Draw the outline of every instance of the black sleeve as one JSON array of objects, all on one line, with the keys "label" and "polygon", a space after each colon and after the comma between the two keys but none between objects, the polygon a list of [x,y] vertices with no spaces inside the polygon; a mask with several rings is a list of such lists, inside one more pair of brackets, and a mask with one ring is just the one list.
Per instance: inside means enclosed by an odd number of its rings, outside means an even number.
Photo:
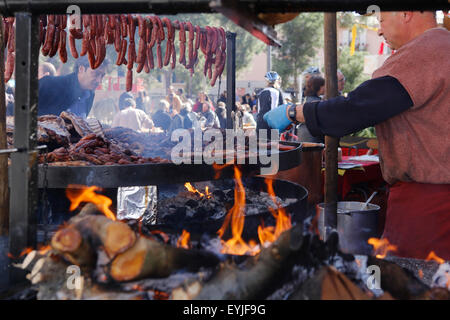
[{"label": "black sleeve", "polygon": [[368,80],[347,95],[348,97],[338,97],[324,101],[305,103],[303,110],[306,124],[308,129],[313,136],[326,135],[337,137],[341,137],[374,125],[382,122],[408,109],[413,106],[412,100],[405,88],[400,83],[396,78],[388,76]]},{"label": "black sleeve", "polygon": [[269,111],[271,110],[271,94],[269,90],[265,90],[260,93],[259,98],[260,109],[259,113],[262,115],[263,115]]},{"label": "black sleeve", "polygon": [[282,105],[284,102],[283,98],[283,94],[281,90],[277,90],[279,91],[279,98],[278,105]]},{"label": "black sleeve", "polygon": [[39,90],[38,95],[38,114],[40,115],[54,113],[53,106],[55,101],[58,100],[61,94],[60,90],[58,90],[59,84],[53,79],[56,78],[51,76],[47,76],[42,78],[38,81]]}]

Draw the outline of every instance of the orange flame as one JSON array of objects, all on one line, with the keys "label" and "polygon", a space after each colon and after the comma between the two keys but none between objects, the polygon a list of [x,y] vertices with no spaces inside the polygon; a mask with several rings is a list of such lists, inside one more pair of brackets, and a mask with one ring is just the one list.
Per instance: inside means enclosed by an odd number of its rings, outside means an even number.
[{"label": "orange flame", "polygon": [[227,163],[220,165],[216,163],[213,163],[213,169],[215,170],[215,174],[214,179],[217,180],[221,175],[221,171],[225,168],[233,164],[229,163]]},{"label": "orange flame", "polygon": [[253,255],[258,253],[259,249],[255,242],[253,241],[248,244],[241,237],[243,231],[245,219],[245,190],[241,178],[241,173],[235,165],[234,170],[236,186],[234,191],[235,201],[234,205],[226,215],[224,223],[218,231],[219,238],[222,238],[231,222],[231,228],[232,238],[226,241],[222,241],[222,248],[221,252],[227,254],[233,254],[240,255],[249,254]]},{"label": "orange flame", "polygon": [[205,188],[205,192],[206,196],[208,199],[211,198],[211,193],[209,192],[209,188],[207,185]]},{"label": "orange flame", "polygon": [[49,251],[51,250],[51,246],[49,245],[44,246],[39,247],[38,251],[40,253],[38,254],[44,255]]},{"label": "orange flame", "polygon": [[184,249],[189,249],[190,247],[190,233],[185,230],[184,229],[181,235],[177,241],[177,247],[186,248]]},{"label": "orange flame", "polygon": [[188,182],[186,183],[184,184],[186,185],[184,185],[189,192],[196,193],[201,197],[203,197],[206,195],[200,192],[195,188]]},{"label": "orange flame", "polygon": [[260,242],[263,246],[273,243],[283,232],[291,228],[291,218],[286,212],[280,205],[277,201],[273,187],[273,179],[264,179],[267,186],[267,192],[272,200],[276,205],[278,207],[277,211],[270,207],[269,206],[269,210],[272,214],[276,220],[275,227],[271,226],[265,227],[263,225],[258,227],[258,234]]},{"label": "orange flame", "polygon": [[29,247],[28,247],[24,249],[23,249],[20,254],[16,257],[12,254],[11,253],[7,253],[7,256],[12,259],[17,259],[31,252],[32,250],[33,252],[33,248]]},{"label": "orange flame", "polygon": [[439,263],[439,264],[443,264],[445,261],[445,260],[437,256],[434,251],[431,251],[428,256],[427,255],[426,261],[429,261],[433,260]]},{"label": "orange flame", "polygon": [[381,239],[373,238],[369,238],[368,243],[372,245],[374,247],[375,255],[376,253],[376,258],[383,259],[384,259],[389,251],[396,251],[398,246],[392,245],[389,243],[388,239],[385,238]]},{"label": "orange flame", "polygon": [[108,208],[112,205],[112,200],[105,196],[96,193],[93,191],[101,190],[99,187],[95,186],[88,187],[84,186],[69,185],[66,190],[66,194],[67,198],[71,201],[71,205],[69,209],[71,211],[75,210],[79,206],[81,202],[90,202],[96,205],[99,210],[107,217],[112,220],[116,220],[114,213]]}]

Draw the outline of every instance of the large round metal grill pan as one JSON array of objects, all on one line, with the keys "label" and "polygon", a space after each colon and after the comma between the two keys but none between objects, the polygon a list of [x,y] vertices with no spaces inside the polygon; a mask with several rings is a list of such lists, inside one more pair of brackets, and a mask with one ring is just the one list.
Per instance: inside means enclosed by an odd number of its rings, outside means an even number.
[{"label": "large round metal grill pan", "polygon": [[[220,179],[228,179],[234,177],[234,170],[232,165],[223,167],[218,172],[213,165],[205,164],[181,164],[177,165],[173,163],[150,163],[146,164],[118,165],[104,166],[106,165],[78,166],[48,166],[45,173],[44,165],[39,165],[39,188],[43,188],[45,184],[49,188],[65,188],[70,184],[76,184],[89,186],[94,185],[104,188],[113,188],[123,186],[142,186],[174,183],[202,181]],[[300,164],[302,147],[301,143],[280,141],[280,145],[288,146],[292,146],[294,149],[283,151],[276,151],[279,155],[278,159],[279,171],[287,170]],[[252,164],[251,158],[245,158],[245,164],[237,164],[241,171],[243,176],[248,176],[259,175],[261,172],[261,168],[268,167],[267,163],[261,163],[260,158],[256,158],[256,164]],[[45,175],[48,183],[43,183]]]}]

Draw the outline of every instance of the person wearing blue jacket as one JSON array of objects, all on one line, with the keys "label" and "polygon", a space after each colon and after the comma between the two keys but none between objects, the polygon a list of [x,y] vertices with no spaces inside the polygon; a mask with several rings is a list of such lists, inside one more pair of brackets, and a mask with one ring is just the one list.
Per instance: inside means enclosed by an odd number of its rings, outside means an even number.
[{"label": "person wearing blue jacket", "polygon": [[76,60],[73,72],[67,75],[59,76],[45,76],[39,80],[39,88],[38,115],[53,114],[58,115],[63,111],[68,111],[86,119],[92,107],[95,95],[95,91],[101,82],[106,72],[106,67],[108,63],[106,59],[99,68],[94,70],[90,68],[89,61],[85,55]]}]

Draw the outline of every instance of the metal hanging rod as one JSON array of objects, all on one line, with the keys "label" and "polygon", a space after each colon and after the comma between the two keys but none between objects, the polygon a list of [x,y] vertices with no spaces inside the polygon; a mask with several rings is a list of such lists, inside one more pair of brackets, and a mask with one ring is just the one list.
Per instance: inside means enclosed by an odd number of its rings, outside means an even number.
[{"label": "metal hanging rod", "polygon": [[0,0],[0,12],[5,16],[12,16],[16,12],[31,12],[35,14],[59,14],[66,13],[69,6],[74,5],[79,7],[84,14],[105,13],[151,13],[167,15],[181,13],[211,13],[216,12],[216,7],[234,5],[253,13],[275,13],[298,12],[325,12],[348,11],[366,12],[369,7],[375,5],[384,11],[405,10],[450,10],[450,4],[448,0],[398,0],[394,1],[390,0],[306,0],[243,0],[239,1],[233,0],[196,0],[190,1],[180,0],[68,0]]}]

